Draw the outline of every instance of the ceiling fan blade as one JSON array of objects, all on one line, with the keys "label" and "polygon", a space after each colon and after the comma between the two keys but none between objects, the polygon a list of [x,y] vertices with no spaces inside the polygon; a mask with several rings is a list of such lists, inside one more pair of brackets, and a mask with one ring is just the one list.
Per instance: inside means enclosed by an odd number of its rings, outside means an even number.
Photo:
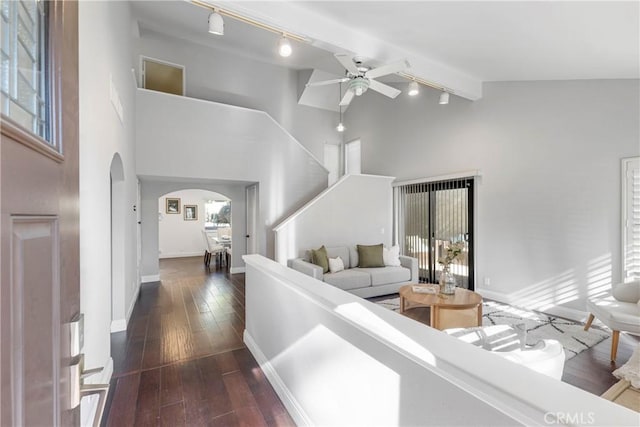
[{"label": "ceiling fan blade", "polygon": [[384,65],[370,70],[365,73],[365,77],[370,78],[375,78],[399,72],[409,68],[410,64],[407,60],[401,60]]},{"label": "ceiling fan blade", "polygon": [[353,61],[351,56],[344,54],[335,54],[336,59],[337,59],[348,72],[352,74],[357,75],[359,74],[359,72]]},{"label": "ceiling fan blade", "polygon": [[339,106],[348,106],[353,98],[355,93],[350,90],[347,90],[345,94],[339,104]]},{"label": "ceiling fan blade", "polygon": [[307,87],[314,86],[321,86],[345,82],[349,80],[349,78],[345,77],[346,78],[328,80],[324,81],[315,82],[307,83],[306,85]]},{"label": "ceiling fan blade", "polygon": [[382,94],[388,97],[393,98],[397,97],[401,92],[400,90],[379,82],[375,80],[370,80],[369,88]]}]

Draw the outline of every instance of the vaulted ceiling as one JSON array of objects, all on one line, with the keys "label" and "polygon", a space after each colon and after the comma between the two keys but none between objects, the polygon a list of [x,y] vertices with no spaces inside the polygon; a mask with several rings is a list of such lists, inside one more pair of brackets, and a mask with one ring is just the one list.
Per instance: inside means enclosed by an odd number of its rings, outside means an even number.
[{"label": "vaulted ceiling", "polygon": [[482,83],[486,81],[500,81],[640,78],[640,10],[638,1],[532,1],[528,2],[486,1],[311,1],[246,1],[208,2],[309,38],[310,43],[294,43],[294,56],[284,59],[277,56],[275,46],[278,36],[226,18],[224,37],[212,37],[206,30],[208,11],[187,1],[133,2],[134,15],[143,27],[214,47],[233,51],[295,69],[316,69],[341,76],[343,70],[332,57],[333,53],[344,52],[362,56],[374,65],[402,58],[410,60],[413,74],[466,98],[477,99],[482,96]]}]

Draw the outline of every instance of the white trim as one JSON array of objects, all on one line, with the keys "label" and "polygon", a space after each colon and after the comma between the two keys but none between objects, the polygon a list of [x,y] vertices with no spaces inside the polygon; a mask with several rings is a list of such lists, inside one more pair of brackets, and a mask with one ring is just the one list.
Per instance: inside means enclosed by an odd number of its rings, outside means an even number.
[{"label": "white trim", "polygon": [[352,177],[362,177],[378,179],[382,179],[391,181],[395,179],[395,177],[384,176],[363,174],[351,175],[349,174],[342,177],[333,185],[324,190],[301,208],[277,225],[272,231],[277,232],[300,215],[307,210],[312,206],[319,200],[325,197],[329,193],[333,191],[342,183]]},{"label": "white trim", "polygon": [[[98,395],[88,396],[81,399],[81,426],[92,426],[97,408],[98,400]],[[113,372],[113,360],[110,356],[98,380],[92,381],[94,377],[89,377],[87,382],[94,384],[110,384],[111,379]],[[102,415],[104,418],[106,411]]]},{"label": "white trim", "polygon": [[230,274],[234,274],[245,273],[246,269],[246,267],[231,267],[230,270]]},{"label": "white trim", "polygon": [[[559,306],[554,306],[549,308],[544,308],[544,313],[558,316],[578,322],[584,322],[588,315],[587,311],[582,311],[575,309]],[[485,289],[476,289],[475,292],[481,294],[483,298],[487,298],[498,302],[521,307],[524,309],[530,309],[523,304],[522,300],[517,301],[507,295],[497,292]]]},{"label": "white trim", "polygon": [[454,173],[436,176],[430,177],[420,178],[411,180],[399,181],[393,183],[392,186],[395,187],[413,184],[423,183],[446,180],[463,178],[476,177],[482,176],[481,171],[479,170],[468,170]]},{"label": "white trim", "polygon": [[113,320],[111,323],[110,331],[111,333],[125,331],[127,327],[127,323],[126,319],[119,319],[117,320]]},{"label": "white trim", "polygon": [[170,253],[166,253],[159,255],[159,259],[174,258],[181,258],[188,257],[203,256],[204,252],[203,251],[200,251],[196,252],[186,252]]},{"label": "white trim", "polygon": [[243,336],[243,341],[254,357],[276,393],[293,419],[295,424],[301,426],[309,426],[314,424],[297,401],[295,397],[289,390],[276,371],[254,340],[248,331],[245,328]]},{"label": "white trim", "polygon": [[160,277],[159,274],[154,274],[156,275],[142,275],[141,278],[141,283],[145,283],[154,282],[160,281]]}]

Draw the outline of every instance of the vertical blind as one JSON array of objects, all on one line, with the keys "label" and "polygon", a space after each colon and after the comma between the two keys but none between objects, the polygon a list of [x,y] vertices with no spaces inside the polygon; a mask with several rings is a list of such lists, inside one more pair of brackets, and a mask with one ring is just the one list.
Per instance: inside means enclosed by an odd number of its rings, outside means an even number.
[{"label": "vertical blind", "polygon": [[451,271],[457,279],[458,286],[474,290],[473,272],[473,177],[431,182],[415,183],[394,187],[394,238],[401,248],[401,253],[418,259],[420,281],[434,283],[438,281],[442,267],[437,261],[446,255],[446,248],[450,242],[464,242],[464,250],[451,266]]}]

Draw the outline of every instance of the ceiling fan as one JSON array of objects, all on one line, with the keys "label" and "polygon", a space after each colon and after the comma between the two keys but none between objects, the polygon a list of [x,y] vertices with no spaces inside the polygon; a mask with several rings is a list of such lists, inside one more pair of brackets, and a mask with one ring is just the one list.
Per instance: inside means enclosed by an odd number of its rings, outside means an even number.
[{"label": "ceiling fan", "polygon": [[354,96],[359,96],[371,89],[384,95],[391,98],[395,98],[401,91],[385,84],[376,81],[375,78],[384,76],[402,71],[410,67],[408,61],[402,60],[383,65],[376,68],[371,68],[363,65],[361,59],[357,57],[353,58],[345,54],[335,54],[336,58],[346,70],[346,77],[343,78],[309,83],[305,86],[320,86],[348,82],[347,86],[347,90],[339,104],[341,106],[348,106],[352,100]]}]

